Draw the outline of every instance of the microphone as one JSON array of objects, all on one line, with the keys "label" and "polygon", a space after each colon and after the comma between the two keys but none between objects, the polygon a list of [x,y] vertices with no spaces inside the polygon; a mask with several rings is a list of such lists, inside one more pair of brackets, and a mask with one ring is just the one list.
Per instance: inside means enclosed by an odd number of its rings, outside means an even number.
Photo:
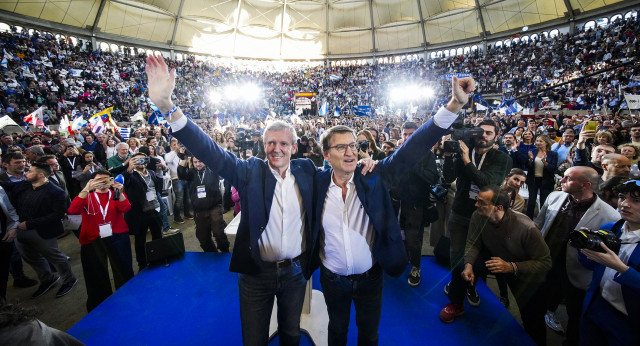
[{"label": "microphone", "polygon": [[[124,184],[124,177],[120,174],[114,179],[114,182],[122,184]],[[119,200],[120,196],[120,192],[121,193],[119,189],[115,189],[113,196],[113,200],[115,201]]]}]

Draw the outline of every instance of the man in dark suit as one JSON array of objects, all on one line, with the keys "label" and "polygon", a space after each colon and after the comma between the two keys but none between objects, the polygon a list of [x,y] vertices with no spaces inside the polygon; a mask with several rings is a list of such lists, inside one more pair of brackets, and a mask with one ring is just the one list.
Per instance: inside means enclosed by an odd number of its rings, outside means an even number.
[{"label": "man in dark suit", "polygon": [[75,285],[77,281],[66,256],[59,250],[56,237],[64,232],[62,221],[65,211],[65,193],[48,179],[52,171],[47,164],[35,162],[25,176],[25,181],[12,183],[0,182],[3,187],[9,194],[11,202],[15,207],[19,217],[18,232],[16,245],[23,258],[29,263],[38,275],[40,282],[40,286],[31,297],[36,298],[46,293],[61,279],[52,273],[49,263],[54,266],[63,279],[63,283],[56,296],[61,297],[67,294]]},{"label": "man in dark suit", "polygon": [[434,117],[414,132],[392,156],[379,161],[372,173],[366,176],[360,174],[361,167],[357,165],[358,146],[355,132],[347,126],[335,126],[323,133],[321,140],[325,160],[331,164],[331,168],[316,175],[315,221],[312,236],[312,270],[321,265],[320,279],[329,316],[328,341],[329,345],[346,345],[351,306],[354,302],[358,329],[358,345],[377,345],[382,303],[383,271],[394,277],[400,276],[406,268],[408,260],[399,226],[387,187],[393,185],[429,153],[430,148],[446,133],[447,129],[457,118],[457,113],[468,101],[468,93],[474,89],[476,83],[470,78],[458,79],[453,77],[453,97],[446,107],[441,108]]},{"label": "man in dark suit", "polygon": [[135,247],[136,259],[140,272],[147,264],[145,248],[147,229],[151,231],[152,239],[158,239],[162,238],[162,223],[160,213],[160,206],[158,197],[162,190],[163,182],[153,171],[147,169],[147,165],[149,161],[147,155],[143,153],[137,153],[132,156],[127,165],[127,169],[122,172],[125,182],[124,184],[125,192],[131,204],[131,210],[124,215],[127,224],[129,228],[130,234],[135,235]]}]

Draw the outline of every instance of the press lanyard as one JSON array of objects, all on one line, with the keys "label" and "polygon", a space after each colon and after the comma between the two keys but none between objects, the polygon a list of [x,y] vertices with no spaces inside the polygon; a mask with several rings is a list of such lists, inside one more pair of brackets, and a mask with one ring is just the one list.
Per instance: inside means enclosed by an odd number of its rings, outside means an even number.
[{"label": "press lanyard", "polygon": [[101,205],[99,197],[97,193],[98,192],[94,192],[94,196],[100,209],[100,211],[103,217],[103,222],[106,222],[106,216],[108,212],[108,209],[112,195],[112,193],[109,189],[109,194],[108,201],[105,208],[103,209],[102,205]]},{"label": "press lanyard", "polygon": [[203,185],[203,181],[206,173],[206,168],[204,171],[203,169],[203,174],[201,178],[198,171],[196,171],[196,172],[201,182],[201,185]]},{"label": "press lanyard", "polygon": [[472,151],[472,153],[471,160],[474,165],[476,165],[477,169],[480,170],[483,164],[485,157],[487,153],[485,152],[482,156],[480,161],[478,165],[475,164],[475,147]]},{"label": "press lanyard", "polygon": [[72,169],[75,168],[75,162],[77,157],[75,155],[72,162],[68,157],[66,158],[69,163],[70,164]]}]

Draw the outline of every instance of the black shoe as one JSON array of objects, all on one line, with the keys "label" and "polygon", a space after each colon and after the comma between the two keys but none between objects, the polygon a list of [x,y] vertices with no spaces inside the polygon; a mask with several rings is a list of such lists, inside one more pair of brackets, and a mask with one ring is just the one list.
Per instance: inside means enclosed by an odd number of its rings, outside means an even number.
[{"label": "black shoe", "polygon": [[475,286],[471,287],[467,287],[467,299],[470,305],[476,307],[480,305],[480,298],[475,288]]},{"label": "black shoe", "polygon": [[45,282],[41,283],[38,289],[32,294],[32,298],[36,298],[41,296],[46,293],[59,281],[59,277],[55,276],[54,278],[47,282]]},{"label": "black shoe", "polygon": [[180,224],[184,224],[185,222],[185,220],[181,218],[174,218],[174,222]]},{"label": "black shoe", "polygon": [[66,283],[63,284],[58,291],[56,295],[57,299],[58,298],[62,297],[69,293],[74,286],[75,286],[78,281],[79,280],[75,279],[73,281]]},{"label": "black shoe", "polygon": [[185,214],[184,218],[189,220],[193,220],[194,218],[194,216],[193,215],[189,215]]},{"label": "black shoe", "polygon": [[420,275],[421,277],[421,270],[415,266],[412,266],[412,267],[409,278],[408,277],[408,282],[411,287],[415,287],[419,285],[421,280]]},{"label": "black shoe", "polygon": [[26,288],[34,286],[39,282],[26,276],[23,276],[17,279],[14,278],[13,285],[14,287],[21,288]]}]

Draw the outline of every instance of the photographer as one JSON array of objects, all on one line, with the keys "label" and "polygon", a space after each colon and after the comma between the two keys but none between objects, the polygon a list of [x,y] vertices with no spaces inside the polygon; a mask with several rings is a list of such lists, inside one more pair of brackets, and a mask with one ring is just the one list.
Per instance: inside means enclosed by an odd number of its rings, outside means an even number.
[{"label": "photographer", "polygon": [[358,159],[371,158],[374,160],[381,160],[386,157],[386,153],[379,148],[376,144],[375,140],[370,131],[366,130],[363,130],[357,133],[357,140],[359,147]]},{"label": "photographer", "polygon": [[94,172],[103,169],[102,165],[100,163],[94,162],[94,154],[91,152],[85,152],[84,157],[84,162],[79,165],[73,173],[72,171],[72,177],[80,183],[80,188],[84,189],[87,183],[91,178]]},{"label": "photographer", "polygon": [[[194,219],[196,226],[196,237],[200,243],[200,247],[206,252],[229,252],[229,242],[224,231],[226,224],[223,217],[222,195],[220,191],[219,184],[220,180],[219,176],[206,167],[203,162],[194,157],[186,158],[182,159],[178,168],[178,174],[179,178],[187,183],[186,189],[187,193],[191,200],[194,212]],[[215,238],[217,245],[213,243],[212,234]]]},{"label": "photographer", "polygon": [[585,261],[581,255],[582,263],[594,270],[592,281],[584,299],[582,320],[580,326],[580,339],[582,345],[640,345],[640,332],[633,321],[640,321],[640,250],[637,246],[640,241],[640,180],[632,180],[618,186],[615,190],[619,196],[619,211],[621,219],[617,222],[603,225],[598,229],[613,231],[621,242],[619,253],[614,252],[601,242],[601,251],[596,251],[585,249],[579,250],[589,261]]},{"label": "photographer", "polygon": [[[123,185],[119,183],[114,183],[108,171],[98,169],[93,172],[80,193],[73,201],[68,210],[68,214],[82,214],[82,222],[79,240],[81,247],[81,260],[87,293],[87,300],[86,305],[87,311],[91,311],[112,294],[108,263],[111,263],[116,290],[133,277],[132,258],[128,228],[122,215],[131,209],[131,205],[123,191]],[[120,191],[119,197],[116,199],[114,191]]]},{"label": "photographer", "polygon": [[446,323],[453,322],[456,317],[464,314],[464,295],[473,307],[479,305],[480,299],[473,285],[469,285],[461,278],[464,251],[471,215],[476,209],[475,205],[480,189],[488,185],[499,185],[512,167],[512,161],[508,154],[493,148],[499,134],[500,129],[493,120],[485,120],[479,123],[479,127],[484,132],[477,138],[470,149],[462,139],[458,141],[460,149],[458,153],[445,152],[445,160],[443,168],[444,183],[450,183],[457,179],[457,189],[447,227],[450,233],[451,243],[450,254],[450,264],[452,272],[452,278],[445,288],[445,292],[451,301],[440,313],[440,319]]}]

